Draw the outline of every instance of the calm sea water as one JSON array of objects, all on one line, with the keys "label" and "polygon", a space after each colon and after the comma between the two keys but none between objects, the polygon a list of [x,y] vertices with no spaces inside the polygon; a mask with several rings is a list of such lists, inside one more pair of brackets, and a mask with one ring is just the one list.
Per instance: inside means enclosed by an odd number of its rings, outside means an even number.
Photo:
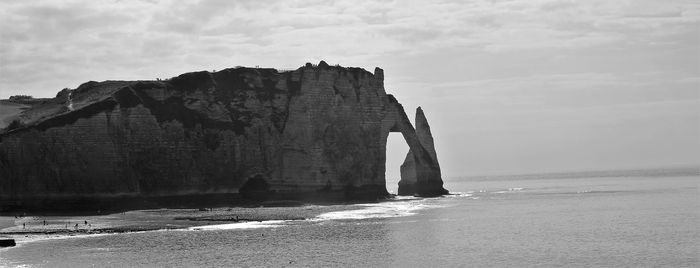
[{"label": "calm sea water", "polygon": [[363,205],[363,209],[348,210],[324,214],[313,220],[301,221],[280,221],[222,225],[190,230],[162,231],[42,240],[23,244],[15,248],[0,250],[0,266],[80,267],[85,266],[111,267],[158,266],[256,266],[272,267],[293,266],[335,266],[484,267],[572,266],[593,267],[700,267],[700,206],[699,193],[700,175],[645,175],[642,171],[627,175],[595,176],[543,175],[453,179],[446,182],[446,188],[460,194],[451,197],[421,199],[405,198],[390,202]]}]

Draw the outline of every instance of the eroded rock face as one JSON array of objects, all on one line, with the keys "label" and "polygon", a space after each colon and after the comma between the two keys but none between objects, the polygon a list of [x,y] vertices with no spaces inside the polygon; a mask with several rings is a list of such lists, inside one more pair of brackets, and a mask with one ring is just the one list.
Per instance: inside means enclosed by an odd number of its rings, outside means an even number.
[{"label": "eroded rock face", "polygon": [[449,192],[443,188],[443,182],[441,178],[441,172],[434,146],[434,142],[430,128],[422,108],[418,107],[416,111],[416,127],[415,131],[417,139],[424,151],[420,153],[414,152],[414,148],[419,146],[411,147],[400,170],[401,174],[401,178],[398,191],[399,195],[410,195],[433,196],[446,194]]},{"label": "eroded rock face", "polygon": [[416,158],[416,185],[425,182],[430,186],[438,181],[442,190],[442,183],[432,142],[428,145],[414,130],[401,105],[383,88],[383,71],[377,68],[373,74],[359,68],[331,67],[323,63],[316,66],[307,65],[294,71],[282,72],[273,69],[245,68],[228,69],[217,72],[193,72],[163,81],[120,81],[88,82],[73,90],[64,90],[54,98],[23,112],[15,124],[0,132],[0,203],[3,209],[20,209],[62,201],[72,203],[118,197],[159,197],[193,195],[240,194],[254,197],[271,196],[294,198],[335,196],[343,199],[383,197],[387,195],[384,176],[386,139],[390,131],[402,132]]}]

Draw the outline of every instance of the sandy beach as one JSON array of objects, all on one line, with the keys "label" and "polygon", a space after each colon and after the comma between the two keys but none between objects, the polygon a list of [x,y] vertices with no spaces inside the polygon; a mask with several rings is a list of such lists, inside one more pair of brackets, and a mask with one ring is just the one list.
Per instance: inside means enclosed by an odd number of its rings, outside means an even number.
[{"label": "sandy beach", "polygon": [[0,216],[0,230],[10,227],[15,226],[15,219],[14,217]]},{"label": "sandy beach", "polygon": [[332,205],[328,206],[308,205],[293,207],[263,207],[249,208],[235,207],[188,209],[164,209],[131,211],[106,215],[82,216],[28,216],[16,218],[9,216],[0,216],[0,237],[15,238],[19,244],[25,241],[54,237],[80,235],[147,231],[169,229],[181,229],[193,227],[229,223],[238,223],[279,220],[298,220],[311,219],[321,214],[348,208],[348,205]]}]

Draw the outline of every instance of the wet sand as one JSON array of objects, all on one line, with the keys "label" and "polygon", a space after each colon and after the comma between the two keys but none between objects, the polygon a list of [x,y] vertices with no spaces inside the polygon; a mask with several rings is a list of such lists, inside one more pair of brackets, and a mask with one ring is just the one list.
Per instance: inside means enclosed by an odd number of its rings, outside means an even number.
[{"label": "wet sand", "polygon": [[0,237],[14,238],[19,243],[32,240],[55,237],[94,234],[134,232],[170,229],[180,229],[201,226],[229,223],[240,223],[256,221],[285,220],[300,220],[311,219],[321,214],[344,209],[348,209],[349,205],[333,205],[327,206],[309,205],[294,207],[268,207],[248,208],[234,207],[195,209],[164,209],[131,211],[106,215],[84,216],[29,216],[17,218],[4,216],[0,217]]},{"label": "wet sand", "polygon": [[[0,230],[10,227],[15,226],[14,217],[12,217],[0,216]],[[0,239],[8,238],[12,238],[0,233]]]},{"label": "wet sand", "polygon": [[0,230],[10,227],[15,226],[15,219],[14,217],[0,216]]}]

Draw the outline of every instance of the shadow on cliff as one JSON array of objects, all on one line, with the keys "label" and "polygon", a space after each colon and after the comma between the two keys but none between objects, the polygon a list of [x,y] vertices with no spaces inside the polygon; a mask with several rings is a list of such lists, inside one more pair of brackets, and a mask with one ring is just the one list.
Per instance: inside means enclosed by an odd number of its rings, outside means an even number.
[{"label": "shadow on cliff", "polygon": [[384,90],[384,71],[377,67],[373,73],[360,68],[330,66],[323,61],[316,65],[308,64],[295,70],[282,71],[266,68],[231,68],[215,72],[202,71],[183,74],[167,80],[86,82],[74,90],[64,89],[51,99],[44,100],[14,117],[10,127],[0,131],[0,211],[43,213],[100,213],[135,209],[273,205],[381,200],[389,196],[384,185],[386,136],[391,132],[400,132],[411,149],[404,168],[399,194],[428,196],[446,194],[427,121],[420,110],[414,128],[400,103]]}]

